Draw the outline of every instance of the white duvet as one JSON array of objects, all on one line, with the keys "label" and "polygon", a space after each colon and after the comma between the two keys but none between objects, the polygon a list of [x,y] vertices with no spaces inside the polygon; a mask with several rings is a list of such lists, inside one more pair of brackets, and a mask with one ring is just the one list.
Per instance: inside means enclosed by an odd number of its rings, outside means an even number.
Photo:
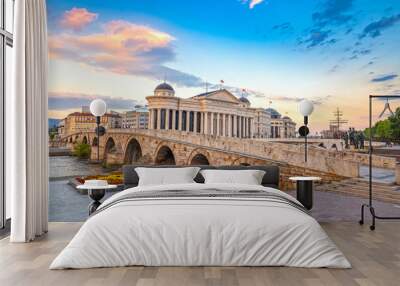
[{"label": "white duvet", "polygon": [[[330,239],[314,218],[290,205],[258,199],[228,198],[159,198],[135,201],[124,201],[111,206],[88,219],[68,245],[51,264],[50,269],[106,267],[135,265],[156,266],[280,266],[350,268],[350,264],[341,252]],[[101,205],[100,209],[130,192],[177,190],[202,190],[212,188],[223,190],[259,190],[287,197],[296,202],[292,197],[278,190],[255,185],[209,184],[174,185],[139,187],[128,189],[111,197]]]}]

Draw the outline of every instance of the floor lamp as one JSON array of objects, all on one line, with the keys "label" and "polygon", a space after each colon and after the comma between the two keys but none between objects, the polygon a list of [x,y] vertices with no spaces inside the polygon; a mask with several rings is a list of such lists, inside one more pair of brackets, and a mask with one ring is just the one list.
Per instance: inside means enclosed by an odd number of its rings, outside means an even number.
[{"label": "floor lamp", "polygon": [[99,157],[100,149],[100,128],[101,116],[103,116],[106,112],[107,107],[105,102],[101,99],[96,99],[91,102],[90,106],[90,110],[92,114],[96,117],[96,122],[97,126],[96,130],[97,136],[97,163],[101,162],[100,161]]},{"label": "floor lamp", "polygon": [[370,95],[369,98],[369,200],[368,204],[363,204],[361,208],[361,220],[359,221],[360,225],[364,225],[364,207],[369,208],[372,218],[372,224],[370,227],[371,230],[375,230],[375,219],[388,220],[399,220],[400,217],[385,217],[376,215],[375,210],[373,206],[372,195],[372,154],[373,150],[372,143],[372,102],[374,98],[381,99],[385,99],[388,101],[391,99],[400,99],[400,95]]}]

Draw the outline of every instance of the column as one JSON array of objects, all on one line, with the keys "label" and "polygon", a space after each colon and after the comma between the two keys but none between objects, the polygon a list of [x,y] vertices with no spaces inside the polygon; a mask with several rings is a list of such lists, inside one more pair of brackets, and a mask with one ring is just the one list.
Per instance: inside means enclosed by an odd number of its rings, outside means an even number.
[{"label": "column", "polygon": [[246,117],[244,119],[244,136],[245,138],[249,138],[249,119],[250,118]]},{"label": "column", "polygon": [[181,131],[182,131],[182,110],[179,110],[178,123],[178,130]]},{"label": "column", "polygon": [[250,138],[253,138],[253,129],[254,125],[253,127],[254,122],[253,118],[250,118]]},{"label": "column", "polygon": [[210,134],[213,135],[214,135],[214,114],[215,113],[211,112],[210,117],[210,124],[211,122],[210,127]]},{"label": "column", "polygon": [[204,112],[203,115],[204,119],[203,117],[203,128],[204,134],[206,134],[207,135],[209,131],[208,128],[208,112]]},{"label": "column", "polygon": [[172,130],[177,130],[175,129],[176,123],[176,110],[173,109],[172,112]]},{"label": "column", "polygon": [[190,111],[186,111],[186,132],[189,132],[190,122]]},{"label": "column", "polygon": [[161,129],[161,109],[157,109],[157,128],[155,129],[159,129],[157,130]]},{"label": "column", "polygon": [[243,118],[241,115],[239,118],[239,134],[240,136],[238,137],[243,138]]},{"label": "column", "polygon": [[165,117],[166,115],[165,122],[165,130],[168,130],[169,129],[170,111],[169,109],[165,109]]},{"label": "column", "polygon": [[193,122],[194,120],[193,125],[193,132],[196,133],[197,133],[197,111],[194,111]]},{"label": "column", "polygon": [[237,131],[237,137],[240,138],[240,116],[237,116],[237,121],[236,119],[237,123],[237,128],[236,133]]},{"label": "column", "polygon": [[220,136],[220,113],[217,113],[217,118],[216,122],[217,120],[216,132],[217,136]]},{"label": "column", "polygon": [[152,109],[149,109],[148,125],[148,129],[153,129],[152,122],[152,118],[153,114],[152,116],[153,113]]},{"label": "column", "polygon": [[246,138],[247,138],[247,117],[243,117],[243,137]]},{"label": "column", "polygon": [[204,112],[200,112],[200,134],[204,134]]},{"label": "column", "polygon": [[243,117],[243,137],[246,138],[247,138],[247,117]]},{"label": "column", "polygon": [[237,118],[237,137],[240,138],[241,138],[241,133],[240,135],[241,127],[240,129],[241,125],[241,119],[239,115]]},{"label": "column", "polygon": [[232,137],[232,115],[230,114],[228,114],[228,131],[227,135],[228,137]]},{"label": "column", "polygon": [[235,137],[237,137],[237,117],[235,114],[233,117],[233,132],[232,136]]},{"label": "column", "polygon": [[222,136],[226,136],[226,125],[225,116],[227,115],[223,114],[222,115]]},{"label": "column", "polygon": [[247,117],[243,117],[243,137],[246,138],[247,138]]}]

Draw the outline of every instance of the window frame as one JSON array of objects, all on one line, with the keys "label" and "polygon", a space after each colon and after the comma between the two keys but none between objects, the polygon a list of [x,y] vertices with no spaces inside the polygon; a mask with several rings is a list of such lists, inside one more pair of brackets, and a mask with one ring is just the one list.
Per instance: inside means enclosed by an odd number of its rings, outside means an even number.
[{"label": "window frame", "polygon": [[[0,227],[1,231],[0,234],[9,228],[10,223],[7,221],[6,212],[6,203],[5,180],[5,148],[5,110],[6,88],[6,69],[7,57],[6,53],[7,47],[13,48],[13,34],[6,30],[7,16],[11,16],[6,14],[6,1],[12,1],[13,8],[12,9],[12,13],[14,14],[15,0],[0,0],[1,17],[0,26],[0,61],[1,65],[0,70],[0,97],[1,95],[0,104]],[[11,15],[12,19],[14,15]]]}]

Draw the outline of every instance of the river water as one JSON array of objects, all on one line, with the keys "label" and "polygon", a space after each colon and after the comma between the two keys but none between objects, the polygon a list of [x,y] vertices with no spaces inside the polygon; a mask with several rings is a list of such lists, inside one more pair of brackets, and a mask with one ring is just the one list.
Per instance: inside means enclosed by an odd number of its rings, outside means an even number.
[{"label": "river water", "polygon": [[[49,157],[49,175],[50,179],[49,186],[49,221],[65,222],[80,221],[85,221],[88,216],[88,205],[93,201],[86,195],[81,194],[68,184],[68,179],[72,177],[83,176],[107,173],[112,170],[103,168],[97,164],[91,164],[86,160],[82,160],[75,157],[67,156],[57,156],[55,157]],[[114,192],[107,192],[104,199],[112,195]]]},{"label": "river water", "polygon": [[58,180],[71,177],[92,175],[101,174],[111,171],[110,169],[103,168],[100,164],[92,164],[88,162],[88,160],[79,159],[75,157],[69,156],[56,156],[54,157],[49,157],[49,174],[50,180]]}]

